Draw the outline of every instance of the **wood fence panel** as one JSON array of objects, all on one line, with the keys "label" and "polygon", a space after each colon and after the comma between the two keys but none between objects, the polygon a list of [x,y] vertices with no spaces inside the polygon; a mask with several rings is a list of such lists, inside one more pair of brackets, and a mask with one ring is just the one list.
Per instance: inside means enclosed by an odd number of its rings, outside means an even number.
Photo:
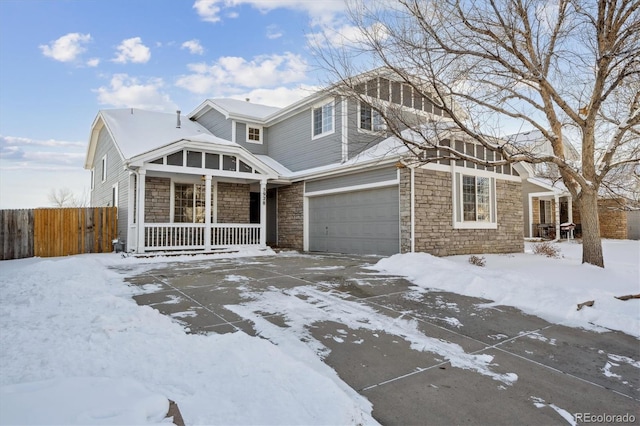
[{"label": "wood fence panel", "polygon": [[113,251],[112,240],[117,238],[117,207],[97,207],[91,208],[35,209],[35,256],[47,257],[62,256],[85,253],[107,253]]},{"label": "wood fence panel", "polygon": [[30,257],[34,256],[33,245],[33,227],[34,219],[33,210],[23,210],[0,210],[0,260],[16,259]]}]

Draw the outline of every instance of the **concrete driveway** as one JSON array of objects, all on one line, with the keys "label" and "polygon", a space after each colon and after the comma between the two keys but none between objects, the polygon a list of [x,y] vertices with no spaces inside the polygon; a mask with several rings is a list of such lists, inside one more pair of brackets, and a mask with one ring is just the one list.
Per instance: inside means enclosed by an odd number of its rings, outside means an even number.
[{"label": "concrete driveway", "polygon": [[[373,417],[383,424],[574,424],[574,413],[579,413],[578,424],[598,419],[600,415],[634,415],[636,424],[640,423],[640,377],[636,363],[640,355],[639,340],[620,332],[597,333],[552,324],[509,307],[483,307],[484,300],[434,290],[425,294],[414,293],[409,282],[400,277],[384,276],[366,268],[379,259],[375,257],[282,253],[276,256],[184,262],[133,274],[127,281],[144,289],[144,293],[135,297],[138,304],[151,306],[183,323],[194,333],[225,333],[239,331],[268,338],[275,333],[291,333],[315,349],[345,382],[373,402]],[[604,423],[611,423],[612,417],[603,417]]]}]

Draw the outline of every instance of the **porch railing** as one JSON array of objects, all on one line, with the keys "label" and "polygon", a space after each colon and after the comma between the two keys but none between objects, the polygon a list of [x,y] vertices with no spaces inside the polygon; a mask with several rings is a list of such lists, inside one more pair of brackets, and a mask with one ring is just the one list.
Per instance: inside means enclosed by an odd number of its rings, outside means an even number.
[{"label": "porch railing", "polygon": [[238,245],[260,245],[260,224],[213,224],[207,225],[199,223],[146,223],[145,228],[145,250],[197,250],[206,249],[205,238],[208,227],[211,236],[210,240],[211,244],[210,248],[217,248]]}]

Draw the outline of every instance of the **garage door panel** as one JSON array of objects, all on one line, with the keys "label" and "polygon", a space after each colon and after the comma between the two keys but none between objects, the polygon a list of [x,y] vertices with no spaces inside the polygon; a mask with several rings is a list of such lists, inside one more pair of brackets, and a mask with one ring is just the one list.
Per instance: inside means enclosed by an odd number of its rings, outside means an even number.
[{"label": "garage door panel", "polygon": [[398,187],[388,187],[376,189],[336,194],[310,198],[309,207],[309,226],[310,250],[362,254],[394,254],[399,252],[399,210]]}]

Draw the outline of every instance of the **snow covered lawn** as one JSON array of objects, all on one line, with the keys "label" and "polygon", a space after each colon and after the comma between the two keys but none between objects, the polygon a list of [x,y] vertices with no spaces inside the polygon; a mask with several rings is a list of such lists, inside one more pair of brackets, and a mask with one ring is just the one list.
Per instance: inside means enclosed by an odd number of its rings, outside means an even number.
[{"label": "snow covered lawn", "polygon": [[[640,242],[628,240],[603,240],[605,269],[581,263],[582,245],[574,242],[565,242],[554,244],[561,251],[561,257],[556,259],[532,254],[533,243],[526,243],[525,254],[493,255],[484,255],[486,266],[482,267],[470,265],[468,256],[454,256],[446,258],[439,258],[423,253],[398,254],[381,260],[374,266],[376,270],[405,276],[416,285],[415,291],[419,293],[437,289],[492,300],[491,305],[504,305],[516,307],[526,313],[538,316],[552,323],[598,330],[618,330],[640,338],[640,299],[621,301],[613,297],[640,293]],[[577,303],[594,300],[594,307],[585,307],[578,311]]]},{"label": "snow covered lawn", "polygon": [[145,424],[167,422],[168,398],[177,401],[186,424],[376,424],[370,415],[371,404],[342,382],[333,371],[319,360],[314,363],[302,362],[267,340],[248,336],[244,333],[200,335],[187,334],[181,326],[152,308],[139,306],[132,300],[133,289],[124,284],[121,276],[107,269],[104,263],[141,262],[134,259],[121,259],[115,255],[83,255],[64,258],[2,261],[0,284],[0,424]]},{"label": "snow covered lawn", "polygon": [[[297,339],[268,341],[241,333],[200,335],[187,334],[182,326],[149,307],[138,306],[132,299],[135,289],[124,284],[122,276],[108,269],[108,265],[130,266],[136,271],[166,263],[203,259],[199,257],[127,259],[111,254],[5,261],[0,264],[0,424],[146,424],[167,422],[168,398],[177,401],[187,424],[373,424],[371,403],[349,387],[309,349]],[[620,330],[640,338],[640,300],[619,301],[612,296],[640,293],[640,244],[636,241],[604,240],[606,270],[580,264],[581,246],[572,242],[559,244],[563,258],[551,259],[531,254],[531,245],[527,244],[527,253],[511,255],[485,255],[485,268],[469,265],[467,255],[440,259],[426,254],[403,254],[380,260],[373,268],[383,272],[407,276],[415,285],[410,291],[421,293],[435,288],[492,300],[491,304],[514,306],[552,322],[579,327]],[[594,306],[577,311],[575,304],[594,299]],[[299,314],[313,319],[314,311]],[[234,310],[248,310],[247,306],[235,306]],[[360,314],[367,312],[358,304]]]}]

